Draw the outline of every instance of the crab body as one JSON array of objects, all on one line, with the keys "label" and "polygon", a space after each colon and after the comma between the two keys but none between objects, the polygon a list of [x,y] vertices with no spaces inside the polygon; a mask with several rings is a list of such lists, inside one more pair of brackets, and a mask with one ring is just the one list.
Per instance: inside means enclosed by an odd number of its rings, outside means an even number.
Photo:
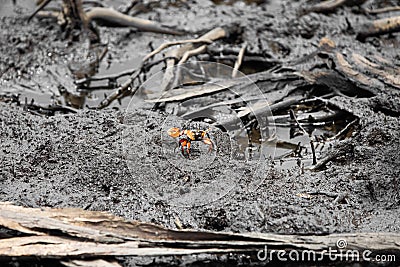
[{"label": "crab body", "polygon": [[178,138],[178,144],[182,154],[185,155],[185,151],[189,157],[190,153],[191,142],[196,141],[200,141],[204,143],[205,144],[209,145],[209,150],[210,152],[213,148],[213,143],[210,138],[208,132],[210,129],[205,130],[193,129],[195,130],[186,129],[182,129],[175,127],[168,129],[168,135],[174,138]]}]

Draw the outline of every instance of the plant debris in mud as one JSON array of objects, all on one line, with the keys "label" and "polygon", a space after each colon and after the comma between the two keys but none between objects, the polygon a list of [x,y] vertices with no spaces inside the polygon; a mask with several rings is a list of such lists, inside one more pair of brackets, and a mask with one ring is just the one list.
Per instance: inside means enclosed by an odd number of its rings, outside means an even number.
[{"label": "plant debris in mud", "polygon": [[[193,236],[206,234],[205,230],[239,233],[275,233],[280,239],[291,233],[295,239],[301,234],[318,239],[321,234],[347,233],[350,248],[358,243],[350,237],[367,232],[379,232],[393,239],[391,250],[398,254],[400,241],[394,233],[400,231],[398,220],[400,213],[400,160],[399,151],[400,77],[398,1],[192,1],[83,1],[77,0],[39,1],[36,8],[31,2],[17,0],[14,5],[7,3],[1,11],[0,38],[0,144],[0,200],[28,207],[75,207],[96,211],[106,211],[124,218],[163,225],[162,230],[184,235],[183,229],[193,231]],[[0,214],[0,240],[4,249],[0,254],[0,263],[47,266],[61,264],[67,266],[97,266],[175,265],[196,266],[204,263],[262,265],[254,256],[238,251],[225,259],[217,250],[181,257],[175,244],[187,244],[176,238],[171,254],[161,250],[153,255],[173,255],[152,260],[137,254],[89,255],[93,262],[77,261],[74,256],[57,254],[59,261],[40,254],[10,255],[5,242],[34,239],[38,246],[54,246],[65,239],[79,247],[82,243],[70,236],[66,238],[51,233],[84,234],[84,238],[91,238],[88,231],[60,230],[57,225],[27,225],[28,217],[13,224],[4,209]],[[192,138],[191,157],[186,157],[176,149],[178,140],[189,140],[188,131],[174,139],[167,132],[172,128],[206,130],[214,150]],[[101,244],[113,249],[116,239]],[[149,228],[161,226],[143,223],[145,234]],[[152,241],[143,245],[148,248],[160,244]],[[26,240],[27,248],[31,248],[32,240]],[[67,223],[77,224],[76,217]],[[369,243],[370,249],[380,250]]]}]

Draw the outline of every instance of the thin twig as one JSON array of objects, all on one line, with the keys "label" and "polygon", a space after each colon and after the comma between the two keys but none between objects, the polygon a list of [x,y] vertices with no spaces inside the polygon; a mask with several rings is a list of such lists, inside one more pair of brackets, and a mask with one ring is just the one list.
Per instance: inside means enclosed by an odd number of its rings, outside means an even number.
[{"label": "thin twig", "polygon": [[291,108],[290,111],[290,116],[294,121],[295,119],[295,121],[297,125],[300,129],[305,135],[310,135],[307,132],[301,125],[297,119],[297,118],[293,110]]},{"label": "thin twig", "polygon": [[37,9],[29,16],[28,21],[28,22],[40,11],[53,0],[46,0],[44,1],[43,1]]},{"label": "thin twig", "polygon": [[97,107],[97,109],[101,109],[106,107],[111,104],[114,100],[119,100],[128,93],[133,94],[139,89],[140,85],[139,85],[134,88],[132,88],[133,82],[137,79],[138,79],[140,84],[140,74],[147,72],[150,68],[157,64],[166,60],[168,60],[167,58],[163,58],[163,59],[151,62],[146,64],[142,61],[141,65],[136,69],[133,70],[130,77],[110,95],[105,97],[105,98]]},{"label": "thin twig", "polygon": [[120,77],[131,75],[137,71],[141,68],[143,68],[144,73],[145,72],[149,71],[152,67],[171,58],[166,58],[166,57],[159,60],[156,60],[145,64],[141,64],[141,66],[134,68],[126,70],[124,70],[118,73],[108,75],[98,76],[86,77],[75,81],[74,83],[77,85],[82,85],[86,83],[89,83],[93,81],[100,81],[105,80],[114,81],[117,79],[122,78]]},{"label": "thin twig", "polygon": [[348,131],[350,127],[351,127],[359,120],[357,119],[354,120],[348,124],[347,124],[345,128],[344,128],[340,131],[334,136],[327,139],[327,141],[332,141],[337,139]]},{"label": "thin twig", "polygon": [[396,11],[400,11],[400,6],[393,6],[391,7],[387,7],[376,9],[370,9],[366,8],[365,11],[366,12],[370,14],[378,14],[383,13]]},{"label": "thin twig", "polygon": [[316,165],[317,163],[316,154],[314,144],[312,140],[310,142],[313,158],[313,165]]},{"label": "thin twig", "polygon": [[348,192],[343,192],[345,193],[340,193],[335,199],[333,202],[333,204],[338,204],[342,202],[342,201],[346,201],[347,204],[347,202],[346,198],[348,197]]},{"label": "thin twig", "polygon": [[247,42],[245,42],[239,52],[237,60],[235,63],[234,68],[232,72],[232,78],[235,78],[237,75],[239,69],[242,63],[245,51],[247,46]]},{"label": "thin twig", "polygon": [[[161,86],[161,90],[162,92],[170,90],[170,86],[174,79],[174,67],[177,60],[181,59],[180,64],[186,61],[182,61],[183,57],[187,57],[191,56],[185,52],[196,49],[200,45],[192,43],[194,42],[189,42],[189,43],[175,49],[171,50],[166,53],[166,56],[176,58],[176,60],[168,60],[166,63],[166,70],[164,74],[163,79]],[[214,29],[197,38],[199,40],[210,40],[213,42],[228,35],[228,32],[222,28],[218,27]],[[155,106],[158,107],[157,103]]]},{"label": "thin twig", "polygon": [[211,40],[207,39],[191,39],[187,40],[183,40],[175,41],[164,43],[161,45],[156,49],[147,55],[143,58],[143,61],[145,61],[159,53],[163,50],[171,46],[184,44],[193,43],[204,43],[211,44],[212,42]]},{"label": "thin twig", "polygon": [[130,87],[136,78],[137,79],[142,72],[142,67],[135,72],[126,80],[124,84],[123,84],[115,91],[101,102],[98,106],[97,109],[101,109],[108,106],[110,104],[115,100],[124,95],[126,92],[131,91],[132,95],[136,92],[139,87],[139,86],[134,89]]},{"label": "thin twig", "polygon": [[183,226],[178,216],[175,216],[175,221],[174,222],[177,228],[181,230],[183,229]]},{"label": "thin twig", "polygon": [[307,194],[312,195],[324,195],[328,197],[337,198],[339,194],[337,193],[330,192],[326,191],[313,191],[311,192],[307,192]]},{"label": "thin twig", "polygon": [[204,53],[207,47],[206,45],[203,45],[195,49],[187,51],[184,53],[181,59],[178,63],[178,65],[180,65],[184,63],[191,57],[198,54]]},{"label": "thin twig", "polygon": [[344,151],[348,151],[352,145],[352,140],[350,139],[346,139],[342,141],[340,146],[338,146],[327,155],[325,157],[321,158],[319,162],[315,165],[309,168],[312,171],[317,171],[321,170],[330,162],[336,159],[341,156],[346,152]]}]

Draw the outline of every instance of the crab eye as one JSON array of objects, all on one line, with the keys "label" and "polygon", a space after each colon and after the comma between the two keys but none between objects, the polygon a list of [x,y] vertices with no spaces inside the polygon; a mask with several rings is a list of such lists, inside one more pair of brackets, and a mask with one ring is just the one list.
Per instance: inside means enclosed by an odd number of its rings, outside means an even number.
[{"label": "crab eye", "polygon": [[176,127],[172,127],[174,128],[171,128],[167,131],[168,135],[174,138],[178,137],[180,133],[180,129]]}]

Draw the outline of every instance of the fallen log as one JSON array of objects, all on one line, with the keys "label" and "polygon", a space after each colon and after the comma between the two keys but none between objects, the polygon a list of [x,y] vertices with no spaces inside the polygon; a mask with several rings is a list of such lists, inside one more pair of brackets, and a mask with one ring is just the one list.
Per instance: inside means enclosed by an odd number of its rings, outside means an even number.
[{"label": "fallen log", "polygon": [[178,248],[152,247],[139,247],[140,242],[132,241],[128,241],[116,244],[110,244],[90,242],[77,241],[55,236],[31,236],[27,237],[21,237],[11,238],[4,240],[0,240],[0,256],[15,257],[35,257],[52,258],[75,257],[91,257],[114,256],[161,256],[186,255],[208,253],[224,253],[246,251],[243,249],[220,249],[216,248],[204,249],[192,248],[194,249]]},{"label": "fallen log", "polygon": [[[321,235],[285,235],[265,233],[244,233],[240,234],[194,230],[171,230],[155,224],[133,221],[128,221],[105,212],[88,211],[77,209],[24,208],[7,203],[0,203],[0,226],[20,232],[25,235],[0,239],[0,257],[25,257],[54,258],[64,260],[84,259],[100,260],[106,257],[110,260],[110,256],[165,256],[224,253],[251,253],[259,255],[265,248],[283,251],[295,251],[299,253],[310,250],[320,257],[337,256],[349,250],[361,253],[367,250],[371,252],[369,256],[378,253],[384,253],[400,257],[400,233],[353,233]],[[358,258],[352,261],[361,261],[366,260]]]}]

